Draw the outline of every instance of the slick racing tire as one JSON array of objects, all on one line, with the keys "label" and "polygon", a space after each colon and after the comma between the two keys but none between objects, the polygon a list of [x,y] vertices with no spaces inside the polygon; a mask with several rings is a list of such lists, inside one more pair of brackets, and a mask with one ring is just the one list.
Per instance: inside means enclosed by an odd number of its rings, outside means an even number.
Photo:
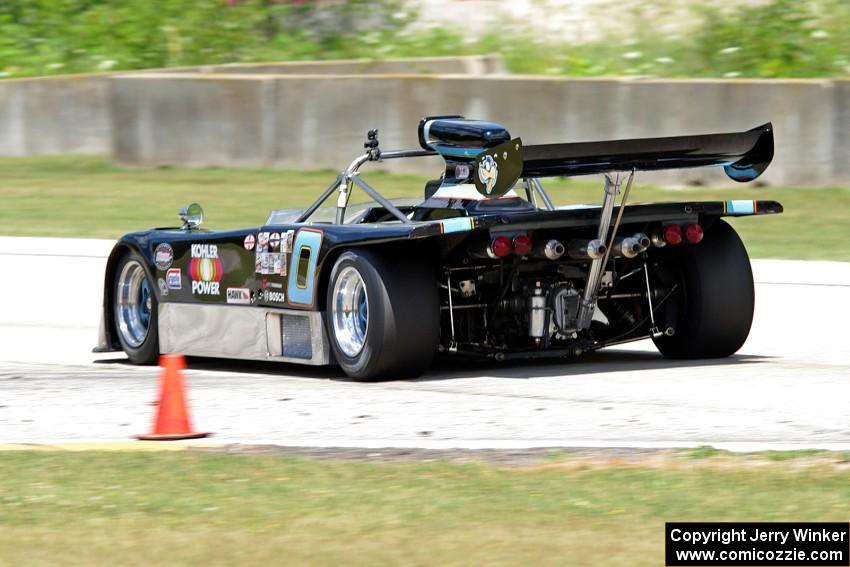
[{"label": "slick racing tire", "polygon": [[356,380],[405,379],[419,376],[428,368],[435,354],[439,340],[439,302],[433,269],[425,262],[394,258],[366,248],[357,248],[346,251],[338,257],[329,278],[326,307],[326,322],[334,357],[346,374]]},{"label": "slick racing tire", "polygon": [[113,283],[112,310],[116,331],[121,347],[132,363],[142,365],[155,363],[159,355],[157,303],[154,282],[145,268],[145,260],[134,250],[124,255],[117,264]]},{"label": "slick racing tire", "polygon": [[654,339],[656,346],[665,357],[678,359],[717,358],[730,356],[741,348],[748,336],[753,318],[754,304],[754,286],[751,266],[745,247],[735,230],[723,220],[717,219],[705,232],[702,242],[696,245],[680,244],[663,251],[667,258],[666,267],[678,275],[680,289],[671,300],[671,309],[666,312],[674,314],[668,322],[674,329],[673,336],[662,336]]}]

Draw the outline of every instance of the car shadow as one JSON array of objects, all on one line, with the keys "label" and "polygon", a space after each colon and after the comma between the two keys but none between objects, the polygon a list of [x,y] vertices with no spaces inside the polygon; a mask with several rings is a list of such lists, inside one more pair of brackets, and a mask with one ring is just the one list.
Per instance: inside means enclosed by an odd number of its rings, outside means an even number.
[{"label": "car shadow", "polygon": [[[345,380],[349,379],[338,366],[315,366],[278,362],[254,361],[191,356],[186,356],[186,365],[188,370],[227,372],[245,374],[276,376],[285,375],[298,378]],[[136,367],[125,357],[95,360],[94,364]],[[146,368],[155,368],[153,365]]]},{"label": "car shadow", "polygon": [[[778,358],[773,356],[738,354],[725,358],[690,360],[679,360],[667,359],[657,352],[612,349],[603,351],[588,353],[572,359],[551,359],[500,361],[456,358],[448,355],[439,356],[425,375],[406,381],[417,382],[437,381],[483,377],[513,379],[531,379],[558,376],[572,376],[667,369],[689,369],[707,367],[738,366],[769,362]],[[252,361],[198,357],[187,357],[187,367],[191,370],[225,372],[268,376],[272,377],[284,375],[297,378],[345,381],[353,381],[337,366],[313,366],[276,362]],[[94,362],[97,364],[121,365],[134,366],[125,358],[111,358]]]},{"label": "car shadow", "polygon": [[674,360],[663,357],[660,353],[628,350],[612,350],[587,353],[579,357],[568,359],[519,360],[502,362],[492,361],[452,361],[439,358],[427,374],[414,380],[419,381],[446,380],[484,376],[499,378],[518,379],[530,379],[557,376],[572,376],[667,369],[690,369],[704,367],[735,366],[768,362],[777,358],[770,356],[739,354],[724,358],[689,360]]}]

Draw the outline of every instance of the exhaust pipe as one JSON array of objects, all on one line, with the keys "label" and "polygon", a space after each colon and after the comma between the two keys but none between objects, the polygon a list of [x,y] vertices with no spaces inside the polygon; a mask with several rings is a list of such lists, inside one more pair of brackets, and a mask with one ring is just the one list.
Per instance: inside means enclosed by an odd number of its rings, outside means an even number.
[{"label": "exhaust pipe", "polygon": [[564,245],[558,240],[554,239],[550,239],[541,245],[539,244],[534,247],[533,252],[534,256],[542,259],[557,260],[562,257],[566,250]]},{"label": "exhaust pipe", "polygon": [[664,233],[660,230],[655,230],[651,232],[650,237],[653,246],[660,248],[664,247],[667,244],[664,238]]},{"label": "exhaust pipe", "polygon": [[638,240],[633,237],[627,237],[625,238],[617,238],[612,248],[611,253],[611,257],[619,257],[634,258],[643,251],[639,240]]},{"label": "exhaust pipe", "polygon": [[642,233],[635,233],[632,238],[638,241],[639,244],[642,249],[641,252],[646,251],[651,246],[652,242],[650,238],[646,234]]},{"label": "exhaust pipe", "polygon": [[611,257],[618,257],[633,258],[647,250],[652,244],[651,240],[645,233],[637,233],[630,237],[620,238],[616,239],[611,251]]},{"label": "exhaust pipe", "polygon": [[607,246],[599,239],[589,240],[578,239],[570,241],[568,248],[568,254],[572,259],[583,260],[594,260],[603,258],[607,250]]}]

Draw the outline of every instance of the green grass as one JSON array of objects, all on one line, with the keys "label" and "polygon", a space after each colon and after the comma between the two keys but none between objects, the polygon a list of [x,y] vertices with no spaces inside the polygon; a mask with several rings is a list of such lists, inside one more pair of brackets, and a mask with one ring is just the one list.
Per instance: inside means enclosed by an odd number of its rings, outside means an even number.
[{"label": "green grass", "polygon": [[[499,53],[511,72],[558,75],[647,75],[671,77],[830,77],[847,75],[850,64],[850,4],[845,0],[769,0],[741,4],[695,0],[611,1],[592,10],[590,17],[598,21],[616,7],[617,26],[602,30],[603,37],[577,43],[566,42],[554,32],[542,32],[533,20],[507,20],[502,13],[486,30],[450,25],[431,27],[418,19],[411,3],[400,0],[349,0],[331,3],[304,2],[292,3],[251,0],[228,2],[216,0],[125,0],[117,2],[82,0],[0,2],[0,77],[10,77],[262,61],[450,56]],[[658,29],[675,18],[682,27],[669,33]]]},{"label": "green grass", "polygon": [[[111,165],[105,157],[0,158],[0,235],[116,238],[125,233],[155,226],[175,226],[180,207],[195,200],[204,205],[207,227],[221,229],[257,226],[264,222],[270,209],[306,206],[334,179],[334,171],[297,171],[174,168],[146,169],[121,168]],[[807,189],[756,187],[668,189],[636,184],[629,202],[746,199],[774,199],[783,203],[787,212],[781,215],[732,219],[753,257],[850,260],[850,189]],[[577,180],[546,180],[546,186],[556,203],[599,203],[601,192],[599,185],[586,179]],[[420,196],[427,177],[370,172],[363,177],[389,197]],[[365,195],[356,193],[351,202],[369,200]]]},{"label": "green grass", "polygon": [[[673,452],[679,457],[686,459],[696,460],[722,458],[724,459],[733,458],[741,458],[748,459],[756,457],[770,461],[789,461],[801,459],[808,459],[829,455],[828,451],[817,449],[777,450],[762,451],[756,454],[746,453],[734,453],[726,450],[718,449],[712,446],[700,446],[693,448],[680,449]],[[847,460],[849,455],[843,455],[842,459]]]},{"label": "green grass", "polygon": [[225,565],[309,564],[314,565],[659,565],[662,557],[664,521],[845,521],[850,515],[850,472],[829,465],[792,469],[780,463],[756,467],[679,466],[668,469],[633,466],[573,468],[560,463],[528,468],[502,468],[489,464],[386,464],[316,461],[277,457],[190,453],[76,453],[4,452],[0,458],[0,565],[100,564]]}]

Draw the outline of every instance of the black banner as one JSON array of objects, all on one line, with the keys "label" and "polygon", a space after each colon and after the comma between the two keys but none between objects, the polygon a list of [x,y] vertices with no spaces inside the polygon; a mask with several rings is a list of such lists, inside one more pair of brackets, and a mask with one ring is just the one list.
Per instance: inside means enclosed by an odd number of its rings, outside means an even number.
[{"label": "black banner", "polygon": [[679,566],[693,567],[708,566],[850,566],[850,523],[808,522],[667,522],[665,532],[665,564],[670,567]]}]

